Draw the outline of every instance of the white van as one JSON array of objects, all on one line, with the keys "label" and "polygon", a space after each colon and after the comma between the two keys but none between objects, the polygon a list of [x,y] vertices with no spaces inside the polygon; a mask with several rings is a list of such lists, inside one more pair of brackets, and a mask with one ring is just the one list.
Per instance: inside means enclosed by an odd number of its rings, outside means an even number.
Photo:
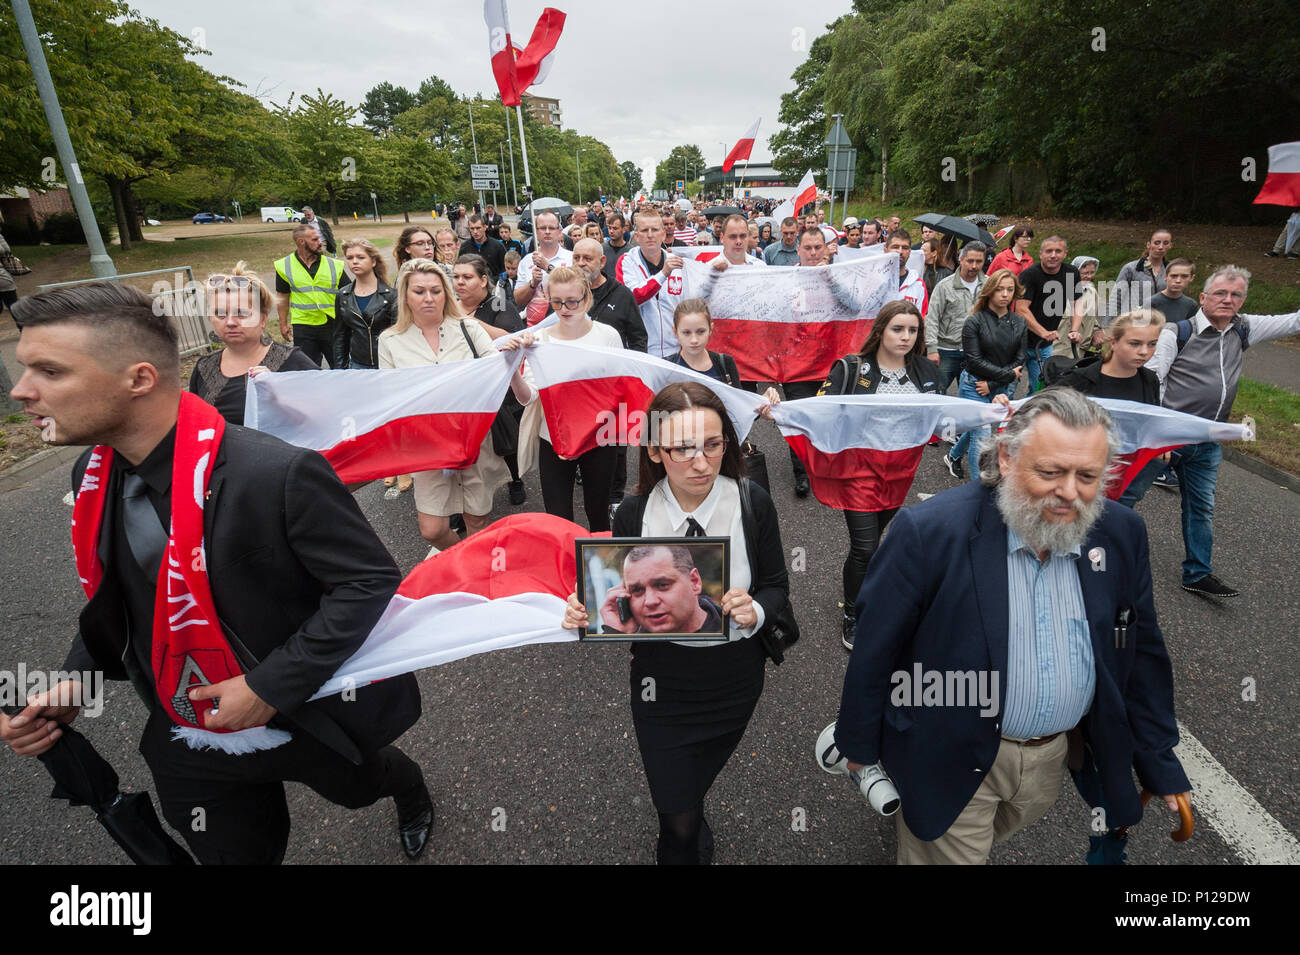
[{"label": "white van", "polygon": [[281,222],[301,222],[303,218],[302,214],[290,207],[261,207],[261,219],[266,223]]}]

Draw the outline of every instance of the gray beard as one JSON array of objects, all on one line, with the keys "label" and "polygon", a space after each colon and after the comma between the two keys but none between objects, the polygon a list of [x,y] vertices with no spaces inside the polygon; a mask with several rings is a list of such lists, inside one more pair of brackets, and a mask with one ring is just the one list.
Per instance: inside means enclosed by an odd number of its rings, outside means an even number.
[{"label": "gray beard", "polygon": [[1023,490],[1013,478],[1004,477],[997,487],[996,498],[997,507],[1007,527],[1015,532],[1025,544],[1037,553],[1048,552],[1066,552],[1080,547],[1104,509],[1106,497],[1100,491],[1090,504],[1084,504],[1080,499],[1074,502],[1075,519],[1067,523],[1049,522],[1042,517],[1043,507],[1056,505],[1055,495],[1039,498]]}]

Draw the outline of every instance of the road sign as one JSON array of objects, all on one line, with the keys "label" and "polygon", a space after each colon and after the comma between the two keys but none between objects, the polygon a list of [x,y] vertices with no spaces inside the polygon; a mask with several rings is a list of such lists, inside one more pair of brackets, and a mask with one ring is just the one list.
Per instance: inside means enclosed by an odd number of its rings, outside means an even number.
[{"label": "road sign", "polygon": [[684,180],[676,180],[676,188],[678,192],[684,192],[685,188]]},{"label": "road sign", "polygon": [[471,180],[473,190],[495,191],[500,189],[500,180],[497,178],[475,178]]},{"label": "road sign", "polygon": [[[498,164],[481,164],[475,163],[470,165],[471,177],[476,180],[485,179],[500,179]],[[476,189],[481,187],[475,186]]]}]

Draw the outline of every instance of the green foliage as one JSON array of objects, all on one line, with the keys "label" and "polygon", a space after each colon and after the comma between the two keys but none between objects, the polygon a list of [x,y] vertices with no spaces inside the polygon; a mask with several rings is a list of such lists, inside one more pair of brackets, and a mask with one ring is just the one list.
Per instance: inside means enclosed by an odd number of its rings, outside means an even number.
[{"label": "green foliage", "polygon": [[668,156],[656,166],[655,180],[652,186],[653,190],[666,190],[671,192],[678,180],[685,179],[688,183],[703,175],[707,165],[700,149],[696,144],[674,146]]},{"label": "green foliage", "polygon": [[376,135],[386,134],[392,131],[394,117],[418,105],[416,95],[402,87],[395,87],[390,82],[384,81],[368,91],[361,104],[360,110],[365,120],[365,125]]},{"label": "green foliage", "polygon": [[[1074,215],[1169,215],[1212,221],[1262,221],[1270,210],[1250,207],[1266,169],[1267,146],[1296,138],[1294,117],[1300,105],[1300,5],[1288,0],[1190,0],[1168,10],[1130,0],[1026,0],[1005,4],[974,0],[855,0],[853,13],[833,22],[792,76],[793,90],[782,97],[781,128],[770,139],[777,166],[789,176],[825,167],[823,139],[829,113],[843,112],[851,140],[872,159],[859,158],[859,188],[871,184],[862,173],[885,165],[889,182],[904,189],[908,200],[953,210],[1053,209]],[[1243,177],[1243,160],[1255,160],[1255,178]]]},{"label": "green foliage", "polygon": [[361,162],[362,149],[366,141],[364,131],[350,122],[357,109],[318,88],[315,95],[304,95],[296,108],[291,102],[277,109],[277,115],[284,127],[294,162],[290,170],[290,180],[300,193],[312,197],[324,195],[330,202],[332,218],[337,222],[337,200],[340,194],[357,190],[362,171]]},{"label": "green foliage", "polygon": [[628,195],[632,195],[642,189],[643,185],[643,180],[640,168],[630,161],[625,161],[619,164],[626,183]]}]

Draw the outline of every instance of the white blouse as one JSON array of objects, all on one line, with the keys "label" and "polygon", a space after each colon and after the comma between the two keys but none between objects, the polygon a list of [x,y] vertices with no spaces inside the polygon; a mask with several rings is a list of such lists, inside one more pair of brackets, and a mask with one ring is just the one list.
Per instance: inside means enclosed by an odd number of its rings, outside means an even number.
[{"label": "white blouse", "polygon": [[[729,588],[749,591],[753,579],[748,557],[740,503],[739,489],[736,480],[719,474],[710,493],[692,513],[684,512],[673,495],[666,478],[660,480],[648,497],[643,517],[641,532],[644,537],[685,537],[688,528],[687,519],[692,518],[704,528],[706,535],[731,538]],[[764,624],[765,612],[759,601],[753,601],[758,620],[753,627],[742,628],[730,621],[730,641],[751,637]],[[684,646],[716,646],[724,641],[673,641]]]},{"label": "white blouse", "polygon": [[475,356],[462,330],[467,331],[480,358],[497,354],[490,337],[477,320],[467,318],[462,320],[453,316],[444,318],[439,327],[439,349],[435,353],[419,326],[413,323],[400,335],[395,329],[388,329],[381,333],[378,343],[379,368],[398,368],[438,364],[473,359]]}]

